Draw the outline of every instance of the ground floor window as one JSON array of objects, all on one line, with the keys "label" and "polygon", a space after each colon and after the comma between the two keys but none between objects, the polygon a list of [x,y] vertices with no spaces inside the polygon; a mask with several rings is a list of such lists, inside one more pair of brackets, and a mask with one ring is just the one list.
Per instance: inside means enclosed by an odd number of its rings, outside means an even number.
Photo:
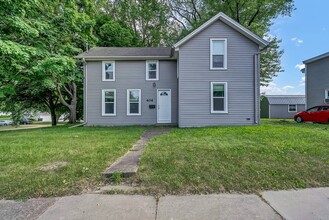
[{"label": "ground floor window", "polygon": [[297,112],[297,105],[293,104],[289,104],[291,105],[288,105],[288,112]]},{"label": "ground floor window", "polygon": [[226,113],[228,112],[228,108],[227,103],[228,103],[227,96],[227,82],[211,82],[211,113]]},{"label": "ground floor window", "polygon": [[127,115],[141,115],[141,90],[139,89],[128,89],[127,92]]},{"label": "ground floor window", "polygon": [[114,89],[106,89],[102,90],[102,115],[105,116],[115,116],[116,114],[116,90]]}]

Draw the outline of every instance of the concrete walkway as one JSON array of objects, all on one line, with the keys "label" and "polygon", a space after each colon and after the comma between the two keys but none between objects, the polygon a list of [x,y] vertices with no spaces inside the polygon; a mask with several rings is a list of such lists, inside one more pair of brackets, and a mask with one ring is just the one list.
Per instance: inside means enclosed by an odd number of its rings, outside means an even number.
[{"label": "concrete walkway", "polygon": [[261,197],[257,195],[233,194],[205,195],[171,196],[160,197],[158,200],[151,196],[131,195],[117,195],[87,194],[76,196],[69,196],[60,198],[40,199],[32,199],[26,202],[4,201],[0,201],[0,219],[27,219],[54,220],[60,219],[64,220],[87,219],[117,219],[136,220],[140,219],[147,220],[162,220],[166,219],[170,220],[183,219],[193,220],[204,219],[263,219],[312,220],[329,219],[329,188],[317,188],[313,189],[282,191],[268,191],[261,193]]},{"label": "concrete walkway", "polygon": [[104,174],[106,177],[110,177],[114,174],[112,173],[118,172],[120,173],[126,178],[130,177],[136,174],[138,169],[138,164],[140,157],[142,154],[144,148],[146,147],[150,140],[153,137],[168,133],[170,132],[170,129],[153,129],[151,130],[146,130],[142,136],[133,146],[126,154],[113,163],[110,167],[105,170]]}]

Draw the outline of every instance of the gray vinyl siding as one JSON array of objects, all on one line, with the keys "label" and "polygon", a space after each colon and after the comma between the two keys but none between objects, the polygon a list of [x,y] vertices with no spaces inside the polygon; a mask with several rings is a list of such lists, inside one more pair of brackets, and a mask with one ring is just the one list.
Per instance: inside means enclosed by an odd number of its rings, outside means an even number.
[{"label": "gray vinyl siding", "polygon": [[[149,109],[149,105],[157,105],[157,89],[171,89],[172,123],[177,125],[177,65],[176,61],[159,60],[159,81],[146,81],[146,60],[141,61],[115,61],[115,81],[102,81],[102,61],[88,61],[87,66],[87,74],[85,88],[87,87],[86,99],[87,103],[86,107],[87,125],[92,126],[101,125],[99,126],[126,125],[153,125],[157,123],[157,108],[153,109]],[[116,116],[102,116],[102,89],[116,89]],[[141,89],[141,116],[127,116],[127,89]],[[147,102],[146,99],[153,99],[153,102]],[[153,83],[156,83],[156,87],[153,87]]]},{"label": "gray vinyl siding", "polygon": [[297,105],[297,112],[288,112],[288,106],[287,104],[283,104],[281,105],[270,105],[270,118],[274,118],[272,119],[279,118],[289,118],[293,119],[294,115],[298,112],[305,111],[305,105]]},{"label": "gray vinyl siding", "polygon": [[306,78],[306,100],[307,108],[309,108],[313,106],[320,105],[324,104],[325,92],[326,89],[329,89],[329,57],[319,60],[315,61],[311,63],[306,64],[307,77]]},{"label": "gray vinyl siding", "polygon": [[[225,24],[220,21],[217,21],[195,36],[179,48],[179,127],[205,126],[228,125],[251,125],[259,122],[259,113],[260,109],[259,102],[259,85],[258,82],[255,95],[255,81],[259,81],[259,75],[255,80],[254,73],[254,57],[255,53],[259,52],[259,46]],[[227,51],[228,55],[227,62],[227,70],[210,70],[210,38],[227,38]],[[228,113],[217,114],[211,113],[211,105],[210,90],[211,82],[227,82],[228,88]]]}]

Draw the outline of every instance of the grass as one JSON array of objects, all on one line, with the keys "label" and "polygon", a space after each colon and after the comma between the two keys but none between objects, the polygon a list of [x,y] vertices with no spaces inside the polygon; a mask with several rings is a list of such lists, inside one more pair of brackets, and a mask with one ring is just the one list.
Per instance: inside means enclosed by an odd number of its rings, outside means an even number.
[{"label": "grass", "polygon": [[[119,157],[123,155],[139,138],[142,133],[145,129],[144,127],[111,127],[107,128],[97,127],[81,127],[69,129],[66,125],[52,128],[48,128],[14,131],[0,131],[0,199],[20,199],[34,197],[60,196],[80,193],[85,190],[90,190],[104,183],[102,173],[106,167],[112,163]],[[44,171],[39,168],[50,163],[56,162],[66,162],[67,165],[54,170]]]},{"label": "grass", "polygon": [[286,121],[280,120],[262,120],[262,126],[232,127],[218,127],[173,129],[172,133],[154,138],[144,152],[141,158],[139,172],[135,181],[147,188],[149,192],[154,193],[174,194],[197,193],[234,192],[252,193],[264,190],[301,188],[310,187],[329,186],[329,124],[298,124],[290,120]]}]

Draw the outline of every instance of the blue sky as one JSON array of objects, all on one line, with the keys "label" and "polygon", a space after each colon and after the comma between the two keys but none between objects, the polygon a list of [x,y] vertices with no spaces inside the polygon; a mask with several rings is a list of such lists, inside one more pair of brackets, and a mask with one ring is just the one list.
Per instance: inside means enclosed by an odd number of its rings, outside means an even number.
[{"label": "blue sky", "polygon": [[273,94],[279,95],[282,94],[304,94],[305,90],[303,74],[299,70],[298,66],[302,64],[302,61],[324,53],[329,52],[329,0],[296,0],[295,3],[296,10],[293,12],[291,17],[280,17],[274,20],[271,28],[269,34],[276,36],[280,39],[282,39],[281,47],[284,51],[284,54],[281,59],[281,64],[284,70],[284,72],[279,73],[268,87],[260,89],[268,95]]}]

